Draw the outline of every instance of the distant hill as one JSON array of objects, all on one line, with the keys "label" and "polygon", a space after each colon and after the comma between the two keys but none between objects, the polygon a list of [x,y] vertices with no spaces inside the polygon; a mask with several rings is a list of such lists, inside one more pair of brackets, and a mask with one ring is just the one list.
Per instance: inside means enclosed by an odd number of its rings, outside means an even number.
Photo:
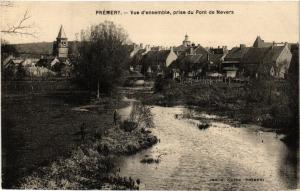
[{"label": "distant hill", "polygon": [[15,47],[18,53],[33,54],[38,54],[36,55],[45,54],[52,54],[53,50],[53,42],[39,42],[37,43],[31,43],[17,44],[13,44]]},{"label": "distant hill", "polygon": [[[11,44],[16,47],[17,52],[21,54],[36,55],[52,55],[53,51],[53,42],[36,42],[38,43],[33,43],[15,44]],[[78,43],[77,43],[73,41],[70,41],[68,42],[69,46],[69,54],[76,53],[76,48]]]}]

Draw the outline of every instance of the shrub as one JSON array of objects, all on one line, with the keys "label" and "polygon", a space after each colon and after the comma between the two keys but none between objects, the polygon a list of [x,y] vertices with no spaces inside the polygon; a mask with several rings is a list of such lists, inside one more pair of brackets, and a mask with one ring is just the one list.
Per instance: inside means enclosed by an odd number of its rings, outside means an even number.
[{"label": "shrub", "polygon": [[138,124],[137,123],[133,121],[126,120],[122,122],[124,123],[121,124],[121,128],[125,131],[130,132],[137,128]]}]

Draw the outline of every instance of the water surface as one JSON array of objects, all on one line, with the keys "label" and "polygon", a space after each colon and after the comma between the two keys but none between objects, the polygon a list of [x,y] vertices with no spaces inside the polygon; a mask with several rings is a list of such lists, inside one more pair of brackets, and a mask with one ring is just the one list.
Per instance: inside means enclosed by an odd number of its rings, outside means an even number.
[{"label": "water surface", "polygon": [[[152,131],[161,141],[153,147],[135,155],[124,158],[120,165],[121,175],[130,176],[141,181],[140,189],[187,189],[210,190],[281,190],[296,187],[296,175],[295,166],[288,161],[287,158],[294,158],[293,154],[286,146],[274,133],[270,132],[257,133],[258,127],[247,125],[235,128],[230,125],[223,122],[218,116],[208,115],[204,113],[198,115],[207,119],[211,124],[211,128],[204,130],[199,130],[196,124],[200,122],[196,120],[176,118],[176,114],[180,115],[186,113],[185,107],[160,107],[156,106],[152,108],[155,127]],[[147,155],[156,159],[160,158],[160,163],[144,164],[139,162]],[[248,179],[261,179],[258,181],[251,181]]]}]

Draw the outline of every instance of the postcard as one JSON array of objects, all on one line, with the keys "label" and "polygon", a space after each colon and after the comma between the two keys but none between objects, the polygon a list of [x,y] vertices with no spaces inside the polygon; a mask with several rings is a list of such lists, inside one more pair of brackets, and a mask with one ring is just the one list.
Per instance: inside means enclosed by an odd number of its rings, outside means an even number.
[{"label": "postcard", "polygon": [[132,1],[120,2],[108,1],[1,1],[1,183],[2,189],[100,190],[294,190],[299,188],[299,1]]}]

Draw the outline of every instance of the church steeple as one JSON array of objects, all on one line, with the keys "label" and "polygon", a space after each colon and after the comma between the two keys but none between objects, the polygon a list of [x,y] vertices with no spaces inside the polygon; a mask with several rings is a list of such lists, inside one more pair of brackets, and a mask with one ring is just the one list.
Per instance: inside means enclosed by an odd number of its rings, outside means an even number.
[{"label": "church steeple", "polygon": [[68,43],[67,38],[62,25],[61,26],[58,33],[56,40],[54,43],[53,48],[53,55],[57,57],[62,59],[66,59],[68,56]]},{"label": "church steeple", "polygon": [[57,38],[57,39],[61,39],[64,38],[62,39],[67,38],[62,25],[61,25]]},{"label": "church steeple", "polygon": [[264,39],[263,41],[260,36],[257,36],[257,37],[253,45],[253,47],[262,47],[264,43]]}]

